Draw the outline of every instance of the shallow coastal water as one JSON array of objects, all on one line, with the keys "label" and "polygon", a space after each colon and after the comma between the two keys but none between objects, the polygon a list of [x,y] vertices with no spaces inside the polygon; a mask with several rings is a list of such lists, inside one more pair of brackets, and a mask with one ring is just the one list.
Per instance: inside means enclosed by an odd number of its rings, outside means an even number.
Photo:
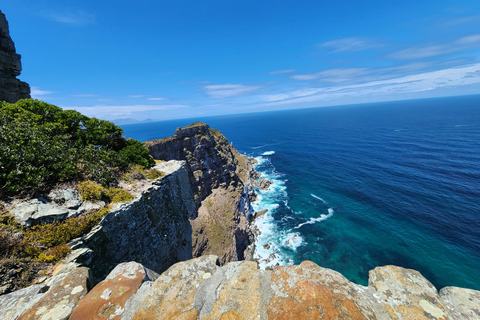
[{"label": "shallow coastal water", "polygon": [[200,120],[221,131],[238,150],[259,160],[257,168],[264,176],[275,181],[268,191],[260,191],[256,208],[270,210],[255,222],[262,233],[258,238],[256,255],[262,266],[298,263],[304,260],[311,260],[322,266],[339,271],[349,279],[361,284],[366,284],[369,270],[382,265],[392,264],[418,270],[439,288],[448,285],[466,287],[480,290],[480,145],[480,96],[458,97],[333,107],[195,119],[189,119],[122,126],[127,136],[142,140],[165,137],[173,134],[175,128]]}]

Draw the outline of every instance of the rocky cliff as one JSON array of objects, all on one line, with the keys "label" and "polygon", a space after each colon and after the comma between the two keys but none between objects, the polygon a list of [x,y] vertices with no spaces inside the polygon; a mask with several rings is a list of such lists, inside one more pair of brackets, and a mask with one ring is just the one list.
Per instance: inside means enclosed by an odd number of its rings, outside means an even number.
[{"label": "rocky cliff", "polygon": [[150,271],[157,273],[163,272],[174,263],[192,258],[191,228],[189,218],[195,211],[185,163],[181,161],[171,161],[156,164],[155,168],[166,175],[152,182],[148,182],[137,191],[135,199],[127,203],[115,205],[99,224],[88,234],[69,243],[73,250],[67,260],[82,264],[91,268],[97,282],[102,279],[119,263],[134,260],[140,262]]},{"label": "rocky cliff", "polygon": [[174,135],[167,138],[145,142],[152,156],[159,160],[186,160],[188,171],[197,210],[197,214],[191,221],[192,226],[193,256],[197,257],[207,254],[216,254],[224,261],[230,261],[243,260],[253,249],[253,235],[250,229],[250,222],[254,213],[251,206],[251,202],[254,198],[253,185],[258,177],[253,168],[253,160],[239,153],[218,130],[212,129],[206,124],[198,122],[186,127],[177,129]]},{"label": "rocky cliff", "polygon": [[361,286],[350,282],[340,274],[307,261],[298,266],[277,267],[270,271],[259,270],[257,264],[252,261],[232,262],[222,266],[218,257],[210,255],[175,264],[154,281],[150,279],[144,267],[136,262],[120,263],[104,280],[91,289],[91,276],[87,269],[70,264],[47,282],[0,297],[0,313],[5,320],[22,319],[73,319],[117,319],[121,320],[176,319],[206,320],[211,319],[382,319],[439,320],[480,319],[480,291],[447,286],[438,292],[434,286],[417,271],[393,266],[380,267],[370,271],[369,286]]},{"label": "rocky cliff", "polygon": [[10,36],[8,23],[4,14],[0,10],[0,101],[5,101],[13,103],[21,99],[30,98],[30,88],[28,84],[19,80],[16,77],[20,75],[22,68],[20,59],[22,57],[16,53],[14,43]]}]

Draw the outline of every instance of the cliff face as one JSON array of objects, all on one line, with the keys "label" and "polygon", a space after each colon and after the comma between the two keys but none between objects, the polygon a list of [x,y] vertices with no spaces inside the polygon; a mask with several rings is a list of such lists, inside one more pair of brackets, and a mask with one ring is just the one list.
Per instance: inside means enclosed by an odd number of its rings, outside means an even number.
[{"label": "cliff face", "polygon": [[307,261],[298,266],[277,267],[270,271],[259,270],[256,263],[252,261],[231,262],[221,267],[218,257],[210,255],[175,264],[153,281],[149,278],[143,265],[133,262],[120,264],[101,282],[90,290],[89,271],[84,268],[73,269],[69,266],[44,284],[31,287],[0,297],[0,313],[4,319],[117,319],[125,320],[174,319],[320,319],[439,320],[480,319],[480,291],[447,286],[438,292],[434,286],[417,271],[393,266],[380,267],[370,271],[369,286],[361,286],[350,282],[340,274]]},{"label": "cliff face", "polygon": [[253,195],[252,184],[253,180],[259,177],[254,173],[252,161],[237,151],[218,130],[212,129],[206,124],[197,122],[188,127],[178,128],[173,136],[163,139],[144,142],[153,157],[160,160],[186,160],[191,184],[197,210],[197,214],[191,221],[192,226],[193,256],[196,257],[207,254],[216,254],[224,261],[234,261],[244,259],[249,252],[245,252],[253,242],[253,235],[250,229],[250,220],[253,214],[250,203]]},{"label": "cliff face", "polygon": [[0,10],[0,101],[5,101],[13,103],[21,99],[30,98],[30,88],[28,84],[15,78],[20,75],[22,69],[20,60],[21,56],[16,53],[14,44],[10,36],[8,23],[4,14]]},{"label": "cliff face", "polygon": [[159,273],[164,271],[174,263],[192,258],[191,226],[188,218],[194,213],[194,204],[185,163],[180,161],[172,161],[158,164],[154,168],[165,173],[164,177],[148,184],[134,200],[128,203],[116,205],[90,233],[73,241],[70,245],[74,250],[69,260],[91,267],[96,280],[101,280],[120,262],[135,260],[142,263],[146,268]]}]

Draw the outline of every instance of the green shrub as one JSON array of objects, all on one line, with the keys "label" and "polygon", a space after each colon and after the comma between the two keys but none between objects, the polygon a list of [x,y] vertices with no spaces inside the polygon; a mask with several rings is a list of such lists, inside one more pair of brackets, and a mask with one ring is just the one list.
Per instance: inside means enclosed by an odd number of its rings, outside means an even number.
[{"label": "green shrub", "polygon": [[105,196],[111,201],[109,202],[117,203],[121,203],[130,201],[134,199],[134,196],[128,192],[128,191],[121,188],[109,188],[105,190]]},{"label": "green shrub", "polygon": [[156,169],[151,169],[146,172],[146,174],[147,178],[151,180],[155,180],[156,179],[164,176],[164,173]]},{"label": "green shrub", "polygon": [[92,181],[84,181],[79,184],[79,192],[83,200],[91,201],[92,200],[100,200],[102,197],[103,192],[104,188]]},{"label": "green shrub", "polygon": [[24,244],[41,243],[48,248],[67,243],[73,239],[89,232],[109,211],[108,207],[105,207],[85,217],[73,217],[61,222],[47,223],[34,226],[26,230],[25,233]]},{"label": "green shrub", "polygon": [[64,258],[67,254],[71,252],[71,248],[66,244],[61,244],[49,249],[46,251],[39,254],[36,259],[38,261],[47,262],[47,263],[51,262],[55,262],[60,260]]},{"label": "green shrub", "polygon": [[140,165],[146,168],[153,166],[155,162],[148,153],[148,149],[139,141],[122,137],[123,130],[111,122],[88,117],[72,110],[65,110],[50,104],[38,100],[24,99],[12,104],[0,101],[0,197],[33,190],[39,188],[45,188],[50,184],[58,182],[79,179],[89,179],[107,185],[113,182],[120,172],[125,170],[129,165]]}]

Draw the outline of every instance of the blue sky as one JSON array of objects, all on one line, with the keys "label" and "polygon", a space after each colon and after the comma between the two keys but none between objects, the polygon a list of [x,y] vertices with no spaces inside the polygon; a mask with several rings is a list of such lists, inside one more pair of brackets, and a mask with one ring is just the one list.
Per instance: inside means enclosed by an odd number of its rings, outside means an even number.
[{"label": "blue sky", "polygon": [[0,0],[0,8],[9,22],[11,35],[22,58],[23,70],[20,79],[29,83],[32,88],[32,96],[64,108],[75,109],[87,115],[111,120],[126,118],[164,120],[168,119],[323,106],[480,93],[480,0],[395,1],[295,0],[272,1],[198,0],[153,1],[97,0],[70,1],[60,0]]}]

